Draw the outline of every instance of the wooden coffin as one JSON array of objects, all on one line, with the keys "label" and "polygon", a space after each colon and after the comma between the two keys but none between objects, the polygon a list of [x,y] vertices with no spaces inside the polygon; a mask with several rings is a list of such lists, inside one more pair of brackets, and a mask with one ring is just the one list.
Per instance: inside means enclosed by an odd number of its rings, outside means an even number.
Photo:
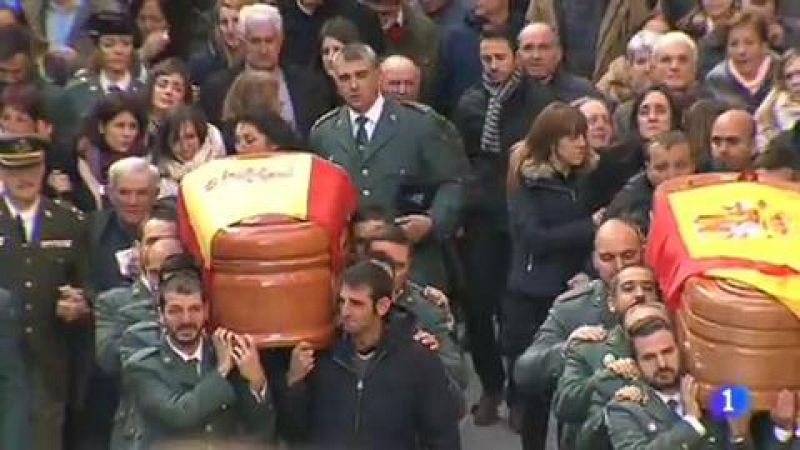
[{"label": "wooden coffin", "polygon": [[242,333],[253,334],[260,347],[290,346],[301,341],[309,341],[320,347],[326,347],[332,340],[334,308],[332,288],[333,284],[328,238],[324,230],[312,222],[295,220],[285,216],[265,215],[241,223],[221,232],[215,237],[212,250],[212,262],[209,286],[212,303],[212,322]]},{"label": "wooden coffin", "polygon": [[[677,336],[682,345],[688,370],[699,382],[702,400],[707,404],[711,394],[722,386],[745,385],[751,394],[752,408],[756,410],[768,410],[774,406],[778,392],[783,389],[800,390],[800,319],[786,304],[749,284],[712,276],[718,268],[752,267],[762,264],[762,250],[755,241],[745,237],[726,235],[729,245],[748,259],[693,257],[670,206],[669,195],[727,183],[754,182],[790,192],[800,191],[800,185],[730,173],[707,173],[667,181],[658,187],[654,201],[654,214],[648,242],[647,260],[655,269],[675,318]],[[719,209],[720,205],[706,202],[694,218],[695,228],[704,233],[706,224],[712,233],[721,233],[714,227],[751,220],[749,216],[741,217],[733,211],[730,217],[722,215],[717,222],[701,222],[699,218],[706,219],[707,210]],[[766,258],[763,262],[764,271],[776,268]],[[732,197],[724,201],[736,202],[742,199]],[[783,206],[789,209],[796,208],[793,203]]]},{"label": "wooden coffin", "polygon": [[800,389],[800,320],[784,305],[758,291],[722,280],[716,280],[700,276],[687,279],[682,296],[682,306],[676,313],[676,322],[684,350],[689,370],[700,383],[701,397],[705,399],[719,387],[736,385],[747,386],[751,394],[753,409],[768,410],[774,405],[778,392],[784,388],[792,390]]},{"label": "wooden coffin", "polygon": [[319,348],[328,346],[333,338],[335,305],[333,289],[342,267],[349,220],[355,210],[358,194],[344,171],[330,162],[303,153],[283,154],[279,153],[211,161],[182,180],[179,210],[179,228],[182,239],[190,251],[203,261],[204,281],[211,307],[211,327],[221,326],[238,333],[250,333],[260,348],[291,346],[307,340]]}]

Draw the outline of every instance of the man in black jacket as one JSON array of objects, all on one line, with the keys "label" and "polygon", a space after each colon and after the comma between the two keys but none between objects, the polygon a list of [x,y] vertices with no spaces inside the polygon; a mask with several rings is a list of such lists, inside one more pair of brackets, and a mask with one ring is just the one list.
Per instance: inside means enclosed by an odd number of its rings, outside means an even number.
[{"label": "man in black jacket", "polygon": [[400,321],[386,321],[392,305],[393,282],[386,268],[373,261],[361,261],[344,272],[340,296],[340,314],[343,332],[330,349],[317,354],[308,343],[300,343],[294,348],[287,378],[288,390],[282,401],[282,416],[290,433],[308,442],[311,448],[338,449],[382,448],[389,449],[459,449],[458,406],[447,389],[447,378],[441,363],[435,354],[413,340],[411,328]]},{"label": "man in black jacket", "polygon": [[281,108],[280,115],[302,138],[306,138],[315,120],[333,105],[331,95],[323,81],[305,69],[280,65],[280,55],[284,40],[283,22],[279,10],[271,5],[256,4],[244,7],[240,12],[240,32],[243,37],[244,55],[244,63],[236,67],[224,70],[210,76],[200,89],[199,103],[210,121],[216,125],[221,125],[221,115],[224,102],[229,89],[239,75],[250,70],[266,72],[274,75],[278,82],[278,91]]},{"label": "man in black jacket", "polygon": [[650,215],[654,190],[660,183],[679,176],[689,175],[695,172],[696,166],[686,135],[680,131],[670,131],[656,136],[650,144],[645,147],[645,170],[633,176],[623,188],[615,196],[606,211],[606,217],[627,217],[634,221],[641,229],[644,234],[648,232],[650,221]]},{"label": "man in black jacket", "polygon": [[507,278],[510,243],[505,186],[510,149],[513,144],[523,139],[535,117],[553,99],[534,86],[531,80],[516,68],[515,43],[507,34],[486,32],[481,36],[480,51],[483,70],[483,81],[468,89],[461,98],[452,118],[461,135],[472,169],[466,197],[469,201],[464,227],[466,234],[463,244],[463,256],[467,287],[465,292],[467,328],[473,361],[483,389],[480,401],[473,411],[475,424],[479,426],[490,425],[498,420],[498,407],[502,399],[505,377],[492,319],[498,313]]}]

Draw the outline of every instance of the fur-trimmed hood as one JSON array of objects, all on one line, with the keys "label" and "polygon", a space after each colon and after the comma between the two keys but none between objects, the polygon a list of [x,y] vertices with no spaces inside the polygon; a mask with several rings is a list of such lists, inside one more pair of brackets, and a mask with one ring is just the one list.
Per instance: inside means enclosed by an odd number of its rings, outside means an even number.
[{"label": "fur-trimmed hood", "polygon": [[[520,173],[522,178],[529,181],[552,180],[556,175],[556,171],[552,164],[548,161],[541,162],[529,159],[522,162],[520,169]],[[590,149],[587,161],[582,167],[573,172],[577,174],[584,174],[593,171],[597,166],[599,161],[599,157],[594,151]]]}]

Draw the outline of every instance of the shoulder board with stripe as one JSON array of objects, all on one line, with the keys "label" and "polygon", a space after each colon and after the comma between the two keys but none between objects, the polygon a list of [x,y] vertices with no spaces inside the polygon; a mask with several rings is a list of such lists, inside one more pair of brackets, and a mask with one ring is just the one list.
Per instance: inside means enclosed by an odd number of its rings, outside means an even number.
[{"label": "shoulder board with stripe", "polygon": [[312,130],[315,129],[323,123],[335,116],[341,111],[341,107],[336,107],[321,116],[316,120],[312,126]]}]

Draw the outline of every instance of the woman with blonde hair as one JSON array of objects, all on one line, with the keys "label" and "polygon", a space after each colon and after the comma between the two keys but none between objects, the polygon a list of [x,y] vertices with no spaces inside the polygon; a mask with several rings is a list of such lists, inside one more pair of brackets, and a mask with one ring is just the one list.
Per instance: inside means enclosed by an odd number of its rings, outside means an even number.
[{"label": "woman with blonde hair", "polygon": [[[504,352],[509,362],[509,373],[513,373],[513,364],[529,343],[530,337],[545,320],[554,299],[568,288],[567,282],[581,271],[591,252],[595,229],[602,219],[602,210],[593,214],[587,205],[584,197],[586,176],[595,166],[598,158],[590,148],[587,139],[588,123],[580,110],[560,102],[552,102],[538,115],[524,140],[513,146],[507,181],[508,188],[509,224],[512,251],[507,290],[502,309],[504,325],[501,338]],[[526,399],[523,414],[526,422],[536,417],[547,417],[550,405],[542,400]],[[521,406],[512,385],[508,390],[512,411]]]},{"label": "woman with blonde hair", "polygon": [[792,129],[800,118],[800,52],[796,49],[791,49],[783,55],[776,69],[773,88],[756,111],[755,118],[757,125],[757,144],[759,151],[763,151],[771,140],[782,132]]}]

